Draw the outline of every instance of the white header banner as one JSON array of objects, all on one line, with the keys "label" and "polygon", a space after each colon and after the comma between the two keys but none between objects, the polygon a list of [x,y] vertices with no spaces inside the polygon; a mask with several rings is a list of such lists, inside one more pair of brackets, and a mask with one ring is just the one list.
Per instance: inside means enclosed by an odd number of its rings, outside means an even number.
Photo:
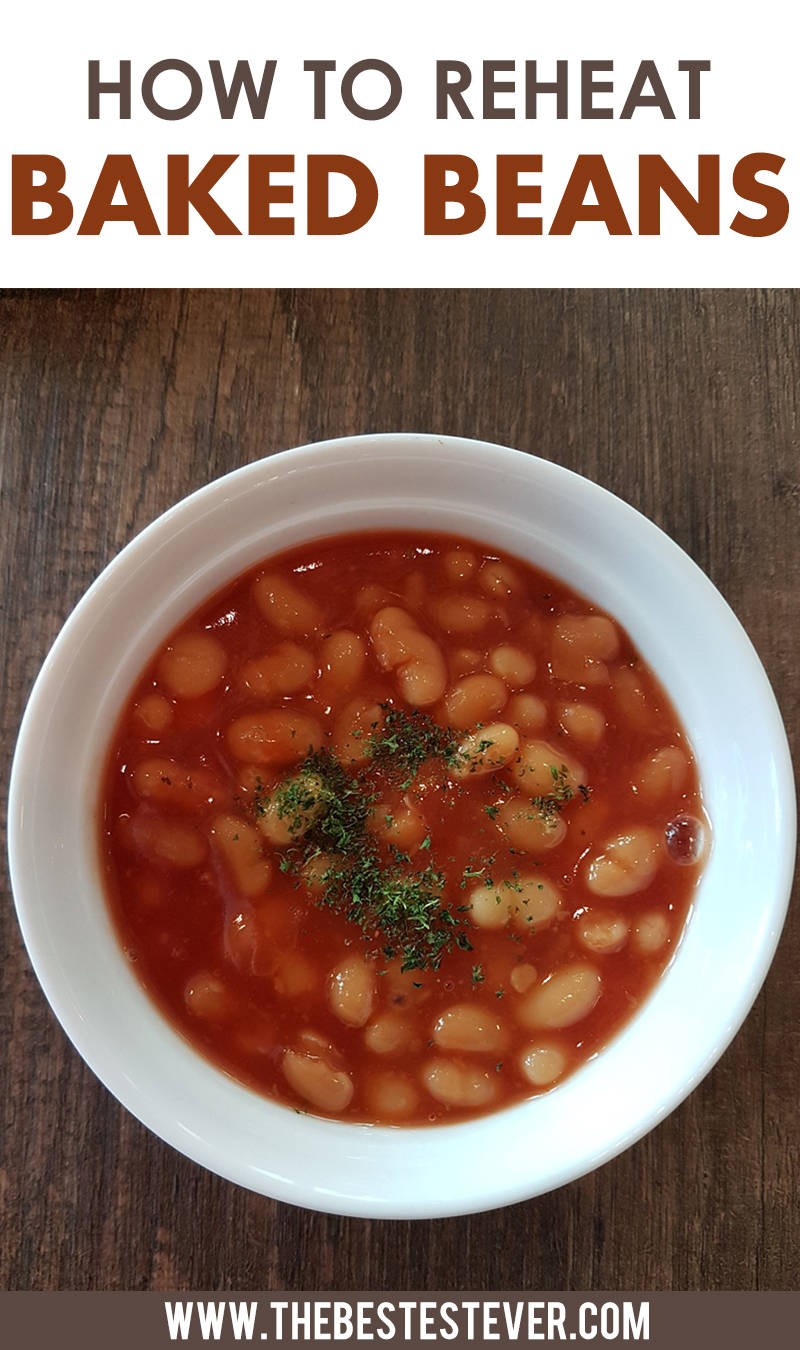
[{"label": "white header banner", "polygon": [[634,0],[535,2],[300,0],[282,6],[230,0],[223,6],[165,0],[113,6],[93,0],[7,8],[2,58],[3,165],[0,175],[3,286],[785,286],[800,280],[800,189],[796,156],[797,7],[783,0],[751,4],[680,0],[657,6]]}]

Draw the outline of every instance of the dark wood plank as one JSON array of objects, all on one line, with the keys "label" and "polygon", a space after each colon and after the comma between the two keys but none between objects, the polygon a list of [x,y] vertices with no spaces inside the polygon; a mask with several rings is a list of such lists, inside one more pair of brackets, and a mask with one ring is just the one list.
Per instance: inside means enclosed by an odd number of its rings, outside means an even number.
[{"label": "dark wood plank", "polygon": [[[538,451],[603,483],[657,520],[711,574],[748,628],[773,680],[797,752],[800,704],[798,370],[800,298],[786,292],[314,292],[41,293],[0,296],[0,465],[3,495],[0,734],[9,757],[22,708],[41,660],[71,606],[110,556],[161,510],[214,475],[273,451],[315,438],[374,430],[413,429],[480,437]],[[3,964],[0,1280],[6,1288],[442,1288],[503,1289],[796,1288],[800,1227],[800,1145],[797,1127],[800,1050],[800,923],[793,912],[766,987],[740,1036],[700,1089],[655,1132],[601,1171],[534,1202],[466,1219],[417,1223],[369,1223],[304,1213],[244,1192],[193,1166],[148,1134],[96,1083],[58,1029],[31,974],[7,899],[0,926]]]}]

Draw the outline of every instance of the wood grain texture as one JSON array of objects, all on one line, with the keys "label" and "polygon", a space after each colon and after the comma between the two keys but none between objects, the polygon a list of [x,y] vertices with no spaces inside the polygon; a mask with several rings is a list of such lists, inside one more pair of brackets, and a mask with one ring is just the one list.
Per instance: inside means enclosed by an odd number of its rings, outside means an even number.
[{"label": "wood grain texture", "polygon": [[[403,429],[477,436],[543,454],[604,484],[656,520],[713,578],[745,624],[773,681],[797,753],[800,706],[798,369],[800,297],[788,292],[310,292],[95,292],[12,294],[0,297],[0,469],[2,473],[2,568],[0,736],[9,761],[25,698],[50,643],[82,591],[120,547],[167,506],[219,473],[294,443],[357,432]],[[235,1188],[185,1160],[146,1131],[98,1084],[60,1032],[33,978],[7,896],[2,911],[0,1282],[4,1288],[75,1289],[768,1289],[797,1288],[800,1241],[800,921],[793,910],[767,984],[743,1030],[702,1086],[656,1131],[600,1171],[539,1200],[470,1218],[413,1223],[366,1222],[304,1213]]]}]

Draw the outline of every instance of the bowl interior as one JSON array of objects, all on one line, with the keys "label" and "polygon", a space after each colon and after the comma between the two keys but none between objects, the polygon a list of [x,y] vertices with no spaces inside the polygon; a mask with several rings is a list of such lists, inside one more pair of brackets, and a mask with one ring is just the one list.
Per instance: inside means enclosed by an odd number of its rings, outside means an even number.
[{"label": "bowl interior", "polygon": [[[45,662],[23,722],[12,778],[9,830],[13,886],[23,933],[40,981],[66,1032],[103,1082],[144,1123],[186,1154],[234,1181],[293,1203],[349,1214],[410,1217],[470,1212],[537,1194],[583,1173],[618,1152],[662,1118],[707,1072],[740,1025],[766,973],[783,921],[794,858],[794,798],[786,738],[768,682],[749,641],[718,592],[682,551],[645,518],[591,482],[539,459],[476,442],[400,435],[331,442],[271,457],[211,484],[162,516],[113,561],[73,613]],[[425,1130],[357,1126],[300,1115],[247,1091],[191,1050],[148,1000],[121,953],[102,894],[95,843],[98,778],[119,710],[147,659],[170,630],[210,593],[254,563],[295,543],[358,530],[405,527],[458,533],[502,548],[554,573],[618,618],[669,692],[695,750],[714,842],[687,927],[669,968],[642,1010],[603,1052],[550,1094],[474,1122]]]}]

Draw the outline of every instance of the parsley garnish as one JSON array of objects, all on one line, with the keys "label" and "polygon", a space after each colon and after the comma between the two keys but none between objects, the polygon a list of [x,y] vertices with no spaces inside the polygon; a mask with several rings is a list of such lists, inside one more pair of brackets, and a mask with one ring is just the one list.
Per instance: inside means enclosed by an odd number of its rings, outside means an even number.
[{"label": "parsley garnish", "polygon": [[442,727],[420,709],[404,710],[385,703],[380,706],[384,714],[383,726],[373,731],[369,741],[369,749],[373,761],[396,779],[405,779],[404,786],[409,785],[421,767],[429,760],[436,759],[450,766],[456,762],[459,735],[450,728]]},{"label": "parsley garnish", "polygon": [[[403,970],[438,968],[446,951],[454,946],[465,951],[473,950],[467,929],[444,902],[445,876],[431,864],[419,871],[410,870],[411,857],[390,845],[391,864],[384,863],[377,839],[366,827],[377,797],[366,775],[352,777],[328,751],[309,753],[294,776],[275,790],[270,799],[256,794],[255,809],[263,814],[268,803],[274,803],[280,818],[288,817],[302,837],[290,844],[280,863],[281,871],[300,875],[304,866],[323,855],[330,860],[318,880],[322,890],[317,902],[334,909],[359,926],[388,960],[399,956]],[[430,849],[429,835],[420,848]]]},{"label": "parsley garnish", "polygon": [[554,819],[561,811],[564,805],[574,797],[574,792],[569,782],[569,772],[566,766],[562,764],[560,768],[554,765],[550,765],[550,771],[553,782],[553,786],[550,792],[539,796],[533,797],[531,803],[545,822],[552,823]]}]

